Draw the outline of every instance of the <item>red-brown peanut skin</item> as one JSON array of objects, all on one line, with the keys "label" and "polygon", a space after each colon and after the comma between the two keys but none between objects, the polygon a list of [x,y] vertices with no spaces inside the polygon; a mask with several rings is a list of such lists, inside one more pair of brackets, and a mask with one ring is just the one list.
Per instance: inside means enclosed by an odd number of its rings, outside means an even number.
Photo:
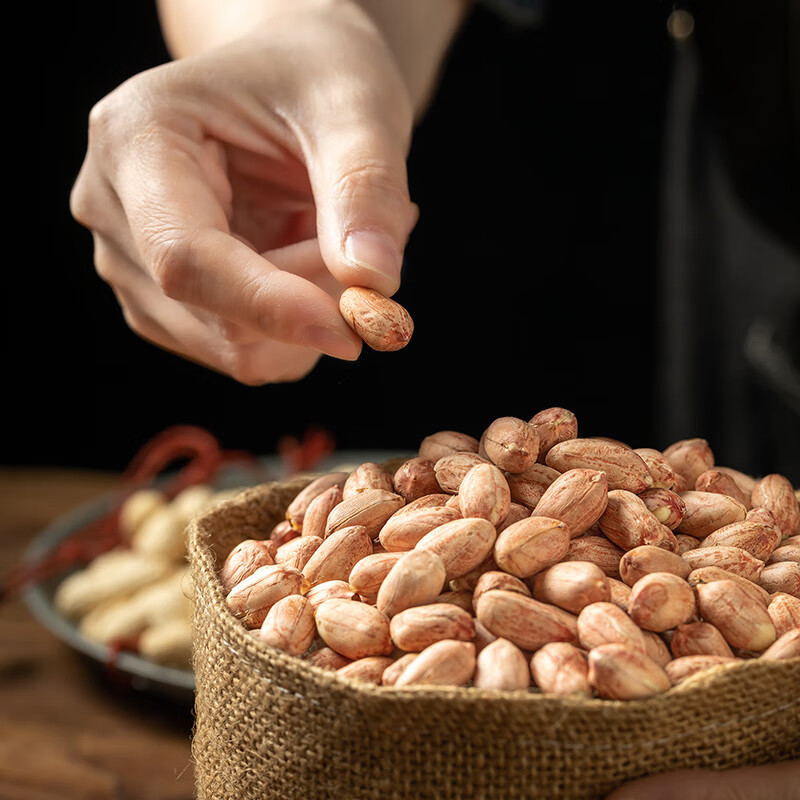
[{"label": "red-brown peanut skin", "polygon": [[381,682],[383,686],[391,686],[395,685],[400,676],[405,670],[417,657],[418,653],[406,653],[398,658],[383,671]]},{"label": "red-brown peanut skin", "polygon": [[691,677],[721,664],[734,663],[742,659],[731,656],[698,654],[678,657],[665,666],[665,671],[673,686]]},{"label": "red-brown peanut skin", "polygon": [[648,574],[660,572],[669,572],[683,579],[687,578],[691,570],[683,557],[676,554],[651,545],[642,545],[627,552],[621,557],[619,568],[622,581],[630,586],[634,586],[638,580]]},{"label": "red-brown peanut skin", "polygon": [[434,472],[434,461],[426,458],[414,457],[404,462],[396,471],[393,477],[394,491],[405,499],[406,505],[426,495],[439,492],[439,485]]},{"label": "red-brown peanut skin", "polygon": [[354,600],[358,600],[358,593],[351,588],[346,581],[340,580],[333,580],[317,584],[309,588],[305,595],[315,610],[325,600],[334,598]]},{"label": "red-brown peanut skin", "polygon": [[671,530],[675,530],[681,522],[685,513],[685,504],[679,494],[664,488],[652,488],[644,491],[638,495],[648,509],[659,522]]},{"label": "red-brown peanut skin", "polygon": [[323,474],[310,482],[305,488],[300,491],[287,507],[286,517],[294,529],[302,531],[303,520],[307,509],[311,501],[318,495],[335,485],[342,487],[348,476],[348,472],[338,471]]},{"label": "red-brown peanut skin", "polygon": [[472,680],[476,666],[476,658],[475,645],[470,642],[451,640],[442,640],[431,645],[421,652],[403,671],[394,684],[398,688],[410,685],[429,685],[462,686]]},{"label": "red-brown peanut skin", "polygon": [[771,594],[782,592],[800,598],[800,563],[792,562],[779,562],[764,567],[759,576],[758,581],[759,585]]},{"label": "red-brown peanut skin", "polygon": [[511,494],[511,500],[524,506],[531,510],[537,505],[547,488],[560,476],[560,472],[544,464],[537,463],[522,473],[516,474],[510,473],[506,475]]},{"label": "red-brown peanut skin", "polygon": [[444,456],[459,452],[466,452],[477,453],[479,448],[479,439],[457,431],[443,430],[426,436],[421,442],[418,453],[418,457],[436,462]]},{"label": "red-brown peanut skin", "polygon": [[561,561],[586,561],[596,565],[609,577],[619,579],[620,575],[619,567],[624,551],[602,536],[585,535],[571,540],[567,553]]},{"label": "red-brown peanut skin", "polygon": [[608,500],[608,486],[606,474],[595,470],[573,469],[562,474],[547,488],[532,512],[532,516],[548,517],[560,520],[566,524],[572,538],[577,537],[598,521],[606,508]]},{"label": "red-brown peanut skin", "polygon": [[380,489],[392,493],[396,493],[391,475],[379,464],[370,461],[359,464],[348,477],[342,490],[343,499],[347,499],[367,489]]},{"label": "red-brown peanut skin", "polygon": [[346,527],[350,527],[358,525],[364,526],[370,539],[375,538],[385,523],[404,503],[403,498],[394,493],[378,489],[369,489],[361,492],[348,499],[341,502],[333,508],[328,516],[325,532],[326,538],[336,531]]},{"label": "red-brown peanut skin", "polygon": [[711,469],[701,474],[696,480],[694,487],[695,491],[724,494],[738,501],[749,510],[751,506],[749,495],[742,490],[731,475],[717,469]]},{"label": "red-brown peanut skin", "polygon": [[381,685],[383,676],[386,669],[394,663],[393,659],[387,656],[370,656],[355,660],[343,666],[336,670],[337,674],[341,677],[377,685]]},{"label": "red-brown peanut skin", "polygon": [[389,626],[389,630],[395,647],[408,652],[417,653],[436,642],[446,639],[454,639],[464,642],[470,642],[475,637],[475,627],[472,622],[472,614],[451,603],[429,603],[428,605],[406,608],[393,616]]},{"label": "red-brown peanut skin", "polygon": [[257,569],[262,566],[274,564],[274,560],[265,541],[248,539],[233,548],[224,561],[223,565],[219,571],[218,576],[223,589],[226,594],[237,584],[253,573]]},{"label": "red-brown peanut skin", "polygon": [[384,296],[375,290],[366,287],[350,286],[343,291],[339,299],[339,310],[346,322],[371,349],[383,352],[399,350],[407,345],[412,336],[414,328],[413,320],[406,309],[395,301]]},{"label": "red-brown peanut skin", "polygon": [[281,565],[266,565],[258,568],[255,572],[239,583],[228,593],[226,601],[233,614],[244,622],[246,627],[253,629],[260,627],[272,605],[285,596],[300,593],[303,582],[303,577],[299,570]]},{"label": "red-brown peanut skin", "polygon": [[510,504],[509,511],[504,521],[496,526],[497,533],[499,534],[512,524],[528,517],[531,515],[531,509],[521,504],[512,501]]},{"label": "red-brown peanut skin", "polygon": [[676,534],[676,540],[678,543],[678,549],[677,553],[681,555],[689,550],[694,550],[700,546],[700,540],[684,534]]},{"label": "red-brown peanut skin", "polygon": [[785,476],[774,473],[765,476],[756,482],[751,494],[751,501],[753,506],[766,508],[772,512],[783,537],[788,537],[800,532],[800,508],[791,483]]},{"label": "red-brown peanut skin", "polygon": [[581,647],[587,650],[591,650],[600,645],[611,643],[621,643],[644,654],[648,651],[642,631],[631,618],[616,605],[606,602],[598,602],[585,607],[578,616],[577,624],[578,630],[578,641]]},{"label": "red-brown peanut skin", "polygon": [[688,576],[687,580],[691,586],[695,586],[699,583],[708,583],[717,580],[734,580],[742,587],[756,600],[766,607],[770,601],[770,594],[765,590],[752,581],[748,579],[724,569],[717,567],[710,566],[708,567],[701,567],[692,571]]},{"label": "red-brown peanut skin", "polygon": [[315,497],[309,504],[303,520],[302,535],[324,538],[328,517],[333,508],[343,500],[343,489],[336,484]]},{"label": "red-brown peanut skin", "polygon": [[599,567],[589,562],[560,562],[537,574],[533,584],[533,597],[542,602],[557,606],[577,615],[586,606],[595,602],[605,602],[610,600],[609,580]]},{"label": "red-brown peanut skin", "polygon": [[501,417],[494,420],[483,433],[479,441],[479,454],[488,459],[502,470],[512,473],[520,473],[536,463],[539,449],[539,437],[534,425],[515,417]]},{"label": "red-brown peanut skin", "polygon": [[780,534],[778,530],[769,526],[756,522],[744,520],[721,527],[707,536],[701,543],[701,547],[715,546],[719,545],[740,547],[761,561],[766,561],[774,551],[780,541]]},{"label": "red-brown peanut skin", "polygon": [[658,633],[672,629],[687,622],[695,613],[696,607],[693,589],[685,580],[671,573],[657,572],[643,576],[632,588],[628,611],[630,617],[640,628]]},{"label": "red-brown peanut skin", "polygon": [[350,572],[347,582],[352,590],[363,596],[376,597],[386,577],[398,561],[405,556],[406,552],[384,552],[369,554],[355,563]]},{"label": "red-brown peanut skin", "polygon": [[528,586],[520,579],[510,574],[500,570],[489,570],[480,576],[475,586],[472,596],[472,600],[473,606],[484,592],[496,589],[500,589],[510,591],[515,591],[527,596],[531,597],[531,592]]},{"label": "red-brown peanut skin", "polygon": [[593,692],[588,680],[588,667],[587,654],[570,643],[562,642],[553,642],[545,645],[534,653],[530,661],[530,672],[534,682],[544,693],[564,696],[573,695],[590,697]]},{"label": "red-brown peanut skin", "polygon": [[746,507],[738,501],[726,495],[705,492],[687,491],[679,494],[685,505],[685,512],[682,520],[675,531],[701,539],[726,525],[744,520],[747,513]]},{"label": "red-brown peanut skin", "polygon": [[316,634],[314,608],[308,599],[300,595],[289,595],[276,602],[269,610],[265,619],[261,626],[259,639],[262,643],[276,648],[296,657],[302,656],[308,649]]},{"label": "red-brown peanut skin", "polygon": [[609,591],[609,596],[608,601],[617,606],[627,614],[628,609],[628,603],[631,591],[631,587],[620,580],[606,576],[606,580]]},{"label": "red-brown peanut skin", "polygon": [[714,466],[715,459],[713,452],[704,438],[690,438],[677,441],[663,451],[664,456],[676,472],[684,478],[688,487],[694,487],[699,476]]},{"label": "red-brown peanut skin", "polygon": [[496,563],[503,570],[519,578],[527,578],[560,561],[567,553],[570,541],[570,534],[566,525],[561,521],[545,517],[536,517],[532,516],[515,523],[504,530],[496,539],[493,552]]},{"label": "red-brown peanut skin", "polygon": [[305,658],[306,661],[322,669],[335,671],[352,661],[329,647],[325,646],[316,650]]},{"label": "red-brown peanut skin", "polygon": [[463,479],[471,468],[479,464],[490,464],[488,460],[475,453],[468,453],[454,453],[441,458],[434,464],[434,472],[441,491],[452,494],[457,494]]},{"label": "red-brown peanut skin", "polygon": [[332,580],[348,580],[351,572],[357,562],[372,554],[372,540],[363,526],[355,525],[336,530],[327,537],[314,552],[303,567],[302,573],[310,585]]},{"label": "red-brown peanut skin", "polygon": [[547,452],[557,443],[576,438],[578,434],[578,422],[574,413],[561,407],[551,407],[536,413],[529,421],[536,429],[539,439],[539,452],[536,460],[543,463]]},{"label": "red-brown peanut skin", "polygon": [[795,628],[800,628],[800,599],[785,593],[779,592],[772,596],[767,609],[779,636]]},{"label": "red-brown peanut skin", "polygon": [[730,546],[717,545],[717,546],[702,547],[685,552],[681,556],[693,571],[703,567],[717,567],[733,573],[753,582],[757,582],[764,568],[764,563],[741,548]]},{"label": "red-brown peanut skin", "polygon": [[672,660],[672,655],[663,639],[661,635],[651,631],[643,630],[648,657],[662,668]]},{"label": "red-brown peanut skin", "polygon": [[547,454],[545,461],[547,465],[563,473],[574,468],[580,468],[606,472],[608,490],[621,489],[636,493],[650,487],[653,480],[645,462],[630,448],[607,440],[583,438],[565,441],[554,445]]},{"label": "red-brown peanut skin", "polygon": [[675,471],[660,451],[650,448],[635,448],[634,452],[641,457],[647,466],[653,479],[652,488],[659,489],[674,490],[677,484],[678,477]]},{"label": "red-brown peanut skin", "polygon": [[420,507],[409,510],[402,508],[388,519],[382,527],[379,536],[380,541],[387,551],[403,551],[412,549],[427,534],[442,525],[462,518],[460,511],[443,505]]},{"label": "red-brown peanut skin", "polygon": [[466,574],[483,562],[491,553],[497,536],[495,528],[487,520],[479,518],[464,518],[443,524],[426,534],[416,545],[414,549],[429,549],[436,553],[444,561],[447,574],[445,580],[450,581]]},{"label": "red-brown peanut skin", "polygon": [[523,690],[529,688],[531,678],[527,659],[522,650],[508,640],[500,638],[484,647],[477,655],[476,669],[473,680],[474,686],[481,689],[491,689],[508,691]]},{"label": "red-brown peanut skin", "polygon": [[322,544],[323,540],[321,537],[313,535],[302,535],[287,542],[279,547],[276,553],[275,562],[302,571],[308,561],[311,557]]},{"label": "red-brown peanut skin", "polygon": [[664,692],[670,688],[670,681],[665,671],[641,651],[621,643],[610,643],[598,646],[589,652],[589,681],[601,698],[616,700],[630,700],[648,697]]},{"label": "red-brown peanut skin", "polygon": [[671,531],[664,525],[658,521],[640,497],[633,493],[625,490],[610,490],[608,494],[606,507],[598,521],[599,528],[607,538],[623,550],[628,551],[640,546],[649,545],[671,549],[668,544],[673,537]]},{"label": "red-brown peanut skin", "polygon": [[293,528],[289,520],[284,519],[280,521],[275,525],[270,533],[270,541],[276,549],[291,540],[300,536],[300,531]]},{"label": "red-brown peanut skin", "polygon": [[695,586],[700,615],[704,620],[712,623],[721,633],[731,647],[761,652],[776,640],[776,630],[765,607],[754,599],[736,582],[721,580]]},{"label": "red-brown peanut skin", "polygon": [[494,464],[478,464],[471,468],[464,477],[459,488],[459,509],[462,516],[484,518],[496,527],[506,519],[511,505],[510,489],[502,471]]},{"label": "red-brown peanut skin", "polygon": [[[381,585],[377,595],[376,607],[390,619],[396,614],[412,607],[432,603],[441,592],[444,585],[446,573],[444,562],[435,552],[424,550],[413,550],[406,554],[392,566]],[[454,635],[446,638],[459,638]]]},{"label": "red-brown peanut skin", "polygon": [[671,636],[670,643],[671,652],[675,658],[692,655],[705,655],[733,657],[734,655],[729,645],[718,629],[709,622],[701,621],[678,625]]},{"label": "red-brown peanut skin", "polygon": [[335,599],[329,599],[322,603],[316,610],[315,616],[318,634],[325,644],[337,652],[353,660],[376,655],[389,655],[393,648],[390,635],[389,619],[374,607],[358,601]]},{"label": "red-brown peanut skin", "polygon": [[767,565],[784,562],[793,562],[800,563],[800,544],[791,543],[783,545],[775,549],[766,561]]},{"label": "red-brown peanut skin", "polygon": [[560,609],[540,602],[516,592],[501,590],[483,592],[475,605],[477,618],[491,634],[511,641],[523,650],[535,650],[551,641],[565,641],[576,643],[576,633]]},{"label": "red-brown peanut skin", "polygon": [[781,635],[771,646],[760,655],[761,660],[782,660],[800,658],[800,629],[794,628]]}]

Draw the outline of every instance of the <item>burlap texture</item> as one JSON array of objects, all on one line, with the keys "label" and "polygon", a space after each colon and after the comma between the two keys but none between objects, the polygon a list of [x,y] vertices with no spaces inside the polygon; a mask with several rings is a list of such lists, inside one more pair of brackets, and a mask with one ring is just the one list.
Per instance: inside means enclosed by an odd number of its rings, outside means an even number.
[{"label": "burlap texture", "polygon": [[627,702],[551,697],[535,693],[425,687],[381,688],[348,680],[258,644],[228,610],[215,572],[230,549],[245,538],[264,538],[308,479],[256,487],[196,518],[190,526],[190,557],[196,592],[194,619],[194,671],[197,685],[193,750],[199,800],[319,800],[330,798],[341,800],[522,800],[526,798],[597,798],[636,777],[681,768],[731,768],[799,757],[800,753],[800,663],[748,661],[716,668],[655,698]]}]

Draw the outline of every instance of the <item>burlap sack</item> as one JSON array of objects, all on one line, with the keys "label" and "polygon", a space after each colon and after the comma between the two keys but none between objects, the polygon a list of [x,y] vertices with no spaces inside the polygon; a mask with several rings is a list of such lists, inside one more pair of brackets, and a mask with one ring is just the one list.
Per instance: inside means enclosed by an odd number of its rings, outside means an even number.
[{"label": "burlap sack", "polygon": [[597,798],[636,777],[681,768],[711,767],[721,769],[772,762],[800,756],[800,663],[748,661],[718,668],[652,699],[625,702],[555,698],[535,693],[423,687],[400,689],[375,687],[348,680],[258,644],[228,610],[215,571],[232,547],[246,538],[264,538],[306,480],[256,487],[195,519],[190,527],[190,557],[196,592],[194,619],[194,668],[197,690],[193,747],[199,800],[312,800],[332,798],[339,800],[521,800],[525,798]]}]

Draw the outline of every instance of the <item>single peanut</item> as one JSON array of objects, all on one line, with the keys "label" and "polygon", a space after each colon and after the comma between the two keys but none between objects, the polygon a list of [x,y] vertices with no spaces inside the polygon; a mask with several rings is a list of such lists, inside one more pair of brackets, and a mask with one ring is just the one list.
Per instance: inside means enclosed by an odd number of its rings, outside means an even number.
[{"label": "single peanut", "polygon": [[727,495],[695,491],[685,491],[680,496],[685,505],[685,512],[682,521],[675,531],[690,535],[696,538],[703,539],[716,530],[732,523],[744,521],[748,510],[742,503]]},{"label": "single peanut", "polygon": [[348,580],[351,572],[356,564],[362,559],[372,554],[372,541],[364,526],[356,525],[337,529],[326,538],[313,553],[301,570],[308,583],[312,585],[332,580]]},{"label": "single peanut", "polygon": [[600,519],[606,509],[608,501],[608,486],[606,474],[600,471],[585,469],[572,469],[565,472],[556,479],[547,488],[532,512],[532,516],[555,518],[564,522],[569,529],[571,538],[579,536]]},{"label": "single peanut", "polygon": [[700,621],[677,625],[670,640],[670,649],[675,658],[692,655],[708,655],[733,657],[733,652],[724,637],[716,627],[709,622]]},{"label": "single peanut", "polygon": [[376,605],[378,609],[390,618],[406,609],[431,603],[441,592],[444,585],[446,574],[445,564],[439,555],[430,550],[413,550],[404,555],[392,565],[378,591]]},{"label": "single peanut", "polygon": [[536,462],[539,450],[539,436],[535,426],[521,419],[514,417],[502,417],[493,421],[479,439],[479,454],[488,459],[501,470],[512,473],[522,473]]},{"label": "single peanut", "polygon": [[676,472],[684,478],[688,486],[693,488],[699,476],[714,466],[714,455],[707,441],[701,438],[690,438],[675,442],[663,451],[664,456]]},{"label": "single peanut", "polygon": [[791,483],[785,476],[778,474],[769,474],[757,481],[751,493],[751,501],[753,506],[766,508],[772,512],[783,537],[787,537],[800,532],[800,505],[794,493],[794,489]]},{"label": "single peanut", "polygon": [[438,492],[439,486],[435,476],[433,460],[419,457],[414,457],[404,462],[394,473],[392,480],[395,492],[405,499],[406,505],[428,494]]},{"label": "single peanut", "polygon": [[635,448],[634,452],[641,457],[647,466],[653,480],[652,489],[663,489],[674,491],[678,480],[678,476],[673,468],[661,452],[655,449],[649,448]]},{"label": "single peanut", "polygon": [[666,488],[651,488],[640,493],[639,497],[657,521],[674,531],[680,524],[685,514],[686,509],[685,504],[680,495]]},{"label": "single peanut", "polygon": [[381,685],[383,676],[387,668],[394,664],[393,659],[386,656],[381,656],[369,656],[354,660],[336,670],[337,674],[341,677],[377,685]]},{"label": "single peanut", "polygon": [[274,564],[274,560],[265,541],[250,539],[243,541],[231,550],[219,571],[218,576],[223,589],[226,594],[239,582],[250,575],[257,569],[262,566]]},{"label": "single peanut", "polygon": [[459,487],[458,499],[460,512],[463,517],[479,517],[488,520],[492,525],[497,526],[504,521],[510,511],[511,499],[509,486],[501,470],[493,464],[477,464],[466,473]]},{"label": "single peanut", "polygon": [[471,681],[476,667],[475,645],[470,642],[451,640],[443,640],[434,643],[421,652],[403,671],[394,684],[398,688],[410,685],[430,685],[461,686]]},{"label": "single peanut", "polygon": [[289,595],[277,601],[269,610],[261,626],[259,639],[262,643],[279,649],[291,655],[300,656],[307,651],[316,634],[316,629],[313,606],[307,598],[300,595]]},{"label": "single peanut", "polygon": [[680,657],[675,659],[665,666],[665,670],[672,685],[676,685],[686,679],[720,665],[735,663],[741,659],[732,656],[718,655],[695,654]]},{"label": "single peanut", "polygon": [[781,636],[788,631],[796,628],[800,628],[800,600],[796,597],[782,592],[778,592],[772,596],[767,609],[769,615],[776,629],[778,636]]},{"label": "single peanut", "polygon": [[728,580],[722,580],[698,584],[696,590],[699,610],[703,619],[713,624],[721,633],[730,646],[759,652],[764,650],[776,640],[776,630],[765,607],[749,595],[738,583]]},{"label": "single peanut", "polygon": [[781,592],[800,598],[800,563],[788,561],[771,564],[764,567],[758,578],[759,585],[771,594]]},{"label": "single peanut", "polygon": [[513,643],[505,639],[499,638],[485,647],[477,654],[476,667],[473,682],[476,688],[506,690],[512,691],[528,689],[531,679],[528,662],[522,651]]},{"label": "single peanut", "polygon": [[794,628],[784,633],[768,648],[761,654],[760,658],[764,660],[783,660],[800,658],[800,629]]},{"label": "single peanut", "polygon": [[379,489],[367,489],[340,503],[333,508],[328,516],[325,528],[325,537],[328,537],[337,530],[358,525],[364,527],[369,538],[372,539],[376,537],[385,523],[404,503],[403,498],[396,494]]},{"label": "single peanut", "polygon": [[540,601],[554,605],[578,615],[582,609],[593,602],[610,601],[609,579],[598,566],[589,562],[560,562],[538,573],[535,577],[533,585],[533,597]]},{"label": "single peanut", "polygon": [[707,536],[701,543],[701,547],[705,547],[721,545],[733,546],[742,548],[761,561],[766,561],[780,542],[780,532],[776,529],[757,522],[744,520],[740,522],[732,523],[719,528]]},{"label": "single peanut", "polygon": [[659,522],[640,497],[629,491],[616,489],[608,492],[607,505],[598,521],[598,525],[605,536],[623,550],[628,551],[641,546],[650,545],[670,550],[669,543],[673,537],[669,528]]},{"label": "single peanut", "polygon": [[283,565],[266,565],[261,567],[231,589],[226,598],[228,606],[233,614],[249,628],[259,628],[265,619],[270,608],[279,600],[288,595],[300,594],[303,583],[303,574],[296,569]]},{"label": "single peanut", "polygon": [[600,645],[610,643],[622,643],[643,653],[647,652],[645,638],[642,631],[631,618],[616,605],[606,602],[598,602],[586,606],[580,613],[577,618],[578,641],[583,649],[590,650]]},{"label": "single peanut", "polygon": [[669,572],[654,572],[646,575],[636,582],[631,591],[628,612],[632,620],[642,629],[657,632],[664,632],[689,621],[696,611],[695,597],[691,586],[683,579]]},{"label": "single peanut", "polygon": [[665,671],[642,651],[622,643],[610,643],[597,646],[590,651],[588,657],[589,670],[588,679],[601,698],[617,700],[640,699],[664,692],[670,688],[670,680]]},{"label": "single peanut", "polygon": [[400,611],[393,616],[390,623],[390,635],[395,646],[404,651],[419,652],[437,641],[450,640],[471,641],[475,634],[471,614],[452,604],[444,603],[431,603],[431,604],[412,607]]},{"label": "single peanut", "polygon": [[538,462],[543,462],[547,453],[557,443],[576,438],[578,433],[578,422],[574,413],[566,409],[558,407],[552,407],[543,410],[534,415],[528,422],[535,427],[539,438]]},{"label": "single peanut", "polygon": [[458,493],[462,481],[471,468],[479,464],[489,464],[489,461],[476,453],[464,452],[459,452],[441,457],[434,465],[434,472],[438,483],[442,491],[452,494]]},{"label": "single peanut", "polygon": [[322,544],[323,540],[320,536],[312,535],[301,535],[301,536],[291,539],[276,550],[275,563],[290,567],[302,571],[305,566],[311,557]]},{"label": "single peanut", "polygon": [[415,548],[433,551],[442,558],[446,569],[446,580],[450,581],[467,573],[479,565],[491,554],[496,538],[495,528],[487,520],[479,518],[464,518],[445,523],[432,530],[420,539]]},{"label": "single peanut", "polygon": [[531,516],[511,525],[498,535],[494,544],[494,557],[497,564],[501,569],[519,578],[526,578],[559,562],[568,552],[570,541],[570,534],[566,525],[559,520],[541,516]]},{"label": "single peanut", "polygon": [[644,576],[653,573],[671,573],[683,579],[687,578],[692,569],[683,557],[652,545],[643,545],[624,553],[620,560],[619,568],[622,581],[632,587]]},{"label": "single peanut", "polygon": [[327,522],[331,511],[344,499],[343,488],[337,485],[333,485],[315,497],[309,504],[303,519],[302,535],[318,537],[321,539],[325,538]]},{"label": "single peanut", "polygon": [[414,329],[413,321],[407,310],[403,306],[372,289],[352,285],[343,291],[339,300],[339,309],[346,322],[367,345],[377,351],[396,351],[406,346],[410,340]]},{"label": "single peanut", "polygon": [[592,693],[592,688],[589,683],[587,654],[572,644],[565,642],[553,642],[544,645],[534,653],[530,661],[530,671],[534,682],[544,693],[564,696],[571,695],[590,697]]},{"label": "single peanut", "polygon": [[712,469],[700,474],[696,480],[694,488],[697,491],[723,494],[733,498],[743,505],[749,510],[751,506],[749,495],[742,490],[731,475],[718,469]]},{"label": "single peanut", "polygon": [[567,553],[561,561],[586,561],[596,565],[609,577],[616,578],[620,577],[619,567],[624,551],[603,536],[584,535],[571,541]]},{"label": "single peanut", "polygon": [[312,480],[305,488],[300,491],[287,507],[286,514],[287,519],[295,530],[301,531],[304,517],[309,505],[314,498],[336,484],[341,488],[348,476],[348,472],[337,471],[323,474]]},{"label": "single peanut", "polygon": [[562,473],[544,464],[536,463],[522,473],[514,474],[510,473],[506,475],[507,480],[511,494],[511,500],[532,510],[538,503],[546,490]]},{"label": "single peanut", "polygon": [[764,568],[764,563],[741,548],[730,546],[716,546],[702,547],[684,552],[681,557],[689,566],[691,571],[704,567],[717,567],[734,573],[753,582],[757,582]]},{"label": "single peanut", "polygon": [[456,431],[443,430],[425,437],[419,447],[418,456],[435,462],[444,456],[459,452],[466,452],[477,453],[479,448],[479,440],[469,435]]},{"label": "single peanut", "polygon": [[393,649],[390,633],[388,618],[374,607],[356,600],[328,599],[317,608],[315,615],[318,634],[326,645],[343,655],[354,660],[373,655],[388,655]]}]

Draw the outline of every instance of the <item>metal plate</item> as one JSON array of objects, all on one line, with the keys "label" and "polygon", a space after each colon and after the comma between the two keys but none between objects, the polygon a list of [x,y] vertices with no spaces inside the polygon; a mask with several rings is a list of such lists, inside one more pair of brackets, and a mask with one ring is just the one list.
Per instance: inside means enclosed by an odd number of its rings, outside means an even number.
[{"label": "metal plate", "polygon": [[[194,695],[194,677],[191,671],[161,665],[130,652],[115,653],[107,646],[85,637],[73,622],[60,614],[54,607],[53,599],[58,586],[77,567],[58,576],[27,587],[22,591],[22,598],[36,619],[56,636],[75,650],[101,665],[108,665],[134,689],[168,696],[179,701],[192,703]],[[26,564],[36,562],[83,527],[108,513],[112,506],[112,495],[109,493],[78,507],[55,520],[38,534],[24,553],[23,560]],[[315,471],[323,472],[354,467],[366,461],[382,462],[399,454],[378,451],[343,451],[327,458]],[[220,490],[253,485],[251,474],[235,468],[229,468],[221,472],[213,487]],[[260,460],[264,468],[278,480],[284,475],[279,457],[265,457]]]}]

